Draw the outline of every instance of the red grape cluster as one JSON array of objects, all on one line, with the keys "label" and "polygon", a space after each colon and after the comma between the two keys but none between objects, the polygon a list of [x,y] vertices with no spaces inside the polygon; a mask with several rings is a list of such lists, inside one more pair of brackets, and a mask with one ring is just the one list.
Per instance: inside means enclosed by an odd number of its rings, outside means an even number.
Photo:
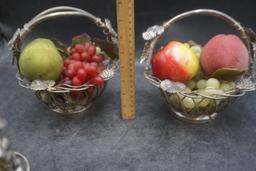
[{"label": "red grape cluster", "polygon": [[89,82],[94,85],[96,86],[100,86],[104,85],[104,79],[99,75],[101,72],[105,67],[103,63],[102,63],[104,59],[104,56],[99,53],[100,49],[93,44],[94,43],[88,43],[88,42],[84,44],[77,44],[71,48],[70,54],[68,58],[64,60],[64,71],[63,73],[64,83],[70,85],[75,86],[79,86],[87,82]]}]

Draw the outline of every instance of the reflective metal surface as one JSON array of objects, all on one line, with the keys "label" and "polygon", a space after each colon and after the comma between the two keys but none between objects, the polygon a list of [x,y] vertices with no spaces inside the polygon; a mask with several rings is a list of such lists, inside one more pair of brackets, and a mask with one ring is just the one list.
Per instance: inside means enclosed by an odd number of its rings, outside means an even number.
[{"label": "reflective metal surface", "polygon": [[[91,105],[92,101],[101,95],[103,91],[105,86],[94,86],[88,82],[80,86],[73,86],[65,84],[59,83],[55,83],[54,81],[48,80],[47,81],[35,80],[31,82],[24,78],[18,73],[16,75],[20,86],[27,88],[35,92],[37,97],[42,101],[52,110],[58,113],[66,113],[68,114],[81,112],[87,109]],[[9,47],[13,54],[13,60],[18,60],[21,52],[21,48],[22,42],[28,34],[28,33],[32,31],[35,26],[44,21],[53,18],[69,16],[81,16],[85,17],[93,22],[101,29],[106,36],[106,40],[112,43],[117,47],[117,34],[113,28],[109,20],[105,19],[104,21],[88,12],[81,9],[72,7],[64,6],[54,7],[46,10],[40,13],[30,20],[28,23],[24,24],[23,28],[17,30],[9,42]],[[118,59],[109,58],[106,63],[107,67],[100,74],[105,81],[106,85],[106,82],[113,77],[119,66]],[[73,100],[69,93],[72,91],[83,91],[84,96],[82,100]],[[89,89],[93,89],[91,93],[86,92]]]},{"label": "reflective metal surface", "polygon": [[[223,109],[234,101],[234,99],[243,96],[247,92],[256,90],[256,81],[255,58],[256,50],[255,41],[256,35],[251,29],[247,29],[241,26],[240,23],[228,15],[222,12],[216,10],[208,9],[198,9],[182,13],[172,18],[161,26],[156,25],[148,28],[146,32],[143,33],[143,37],[146,41],[144,47],[141,57],[141,63],[146,61],[146,65],[144,75],[152,84],[160,88],[162,93],[171,109],[172,113],[178,118],[188,122],[195,123],[204,123],[212,121],[217,115],[217,112]],[[240,34],[241,39],[242,39],[247,47],[250,58],[250,64],[249,71],[241,77],[241,79],[237,82],[234,90],[226,92],[221,92],[217,90],[206,90],[212,92],[208,95],[197,91],[188,92],[184,92],[185,86],[180,83],[175,82],[171,81],[161,80],[156,77],[152,74],[150,61],[153,56],[155,46],[160,39],[164,32],[175,23],[180,20],[184,18],[198,15],[204,15],[213,16],[221,19],[225,21],[238,31]]]}]

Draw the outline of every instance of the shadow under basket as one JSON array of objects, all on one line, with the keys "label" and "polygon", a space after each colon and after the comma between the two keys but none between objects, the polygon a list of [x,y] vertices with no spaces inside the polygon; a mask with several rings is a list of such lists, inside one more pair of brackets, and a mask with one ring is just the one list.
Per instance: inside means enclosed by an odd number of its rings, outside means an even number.
[{"label": "shadow under basket", "polygon": [[[103,60],[106,67],[99,75],[104,79],[104,84],[100,86],[96,86],[88,82],[80,86],[72,86],[67,84],[61,83],[57,83],[51,80],[44,81],[40,80],[35,80],[31,82],[26,79],[20,75],[20,70],[16,75],[16,77],[20,86],[27,88],[33,91],[35,91],[35,95],[53,111],[59,113],[66,114],[70,114],[79,113],[87,109],[92,105],[93,101],[97,99],[103,92],[107,83],[107,81],[113,77],[119,66],[118,63],[119,63],[118,58],[113,58],[107,57]],[[12,38],[9,42],[9,47],[13,54],[14,59],[19,60],[21,49],[21,43],[29,32],[37,25],[43,21],[50,19],[59,17],[72,16],[81,16],[86,18],[92,21],[97,27],[101,29],[106,37],[106,41],[113,47],[117,50],[117,34],[112,27],[110,22],[107,18],[103,21],[99,18],[85,11],[78,8],[63,6],[48,9],[40,13],[24,25],[23,29],[18,29],[15,33]],[[73,96],[76,92],[80,92],[77,96]]]},{"label": "shadow under basket", "polygon": [[[156,25],[148,28],[146,32],[143,33],[143,37],[146,42],[142,54],[141,59],[141,63],[146,61],[146,65],[144,73],[145,78],[149,80],[152,84],[159,88],[162,94],[166,100],[172,114],[177,118],[190,123],[206,123],[211,121],[215,119],[219,111],[223,109],[229,105],[237,98],[243,96],[246,92],[251,91],[255,91],[255,87],[256,83],[255,78],[255,72],[256,38],[256,34],[250,29],[245,28],[241,26],[238,22],[226,14],[219,11],[214,10],[210,9],[199,9],[182,13],[174,17],[168,21],[163,23],[163,25]],[[153,56],[155,47],[165,31],[172,25],[179,20],[188,17],[198,15],[207,15],[217,17],[225,21],[233,27],[240,33],[240,37],[243,41],[247,48],[250,58],[250,62],[249,69],[240,79],[235,82],[234,89],[225,92],[221,92],[217,89],[210,88],[204,91],[209,91],[203,93],[197,90],[186,92],[186,86],[182,83],[169,80],[161,80],[154,76],[152,73],[151,63],[150,62]]]}]

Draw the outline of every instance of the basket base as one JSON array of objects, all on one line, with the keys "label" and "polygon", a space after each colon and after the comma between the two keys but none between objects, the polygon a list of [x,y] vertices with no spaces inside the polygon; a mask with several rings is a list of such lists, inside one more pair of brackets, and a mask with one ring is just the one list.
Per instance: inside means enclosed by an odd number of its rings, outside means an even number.
[{"label": "basket base", "polygon": [[92,103],[89,103],[89,104],[85,106],[81,106],[81,108],[76,108],[78,109],[74,110],[70,111],[72,110],[68,111],[68,112],[63,110],[59,108],[51,108],[51,110],[62,115],[71,115],[78,114],[88,109],[92,106]]},{"label": "basket base", "polygon": [[206,115],[208,114],[198,116],[192,117],[187,116],[177,111],[173,110],[172,109],[172,114],[178,119],[186,122],[196,124],[200,124],[207,123],[212,121],[217,117],[218,113],[216,112],[210,115]]}]

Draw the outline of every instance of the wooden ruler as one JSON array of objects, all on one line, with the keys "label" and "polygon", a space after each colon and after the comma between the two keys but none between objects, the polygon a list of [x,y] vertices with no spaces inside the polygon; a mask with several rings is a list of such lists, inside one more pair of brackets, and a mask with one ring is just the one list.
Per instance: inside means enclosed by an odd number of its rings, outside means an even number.
[{"label": "wooden ruler", "polygon": [[135,119],[135,54],[134,31],[134,0],[116,0],[117,16],[118,35],[119,45],[120,70],[121,88],[121,101],[122,119]]}]

